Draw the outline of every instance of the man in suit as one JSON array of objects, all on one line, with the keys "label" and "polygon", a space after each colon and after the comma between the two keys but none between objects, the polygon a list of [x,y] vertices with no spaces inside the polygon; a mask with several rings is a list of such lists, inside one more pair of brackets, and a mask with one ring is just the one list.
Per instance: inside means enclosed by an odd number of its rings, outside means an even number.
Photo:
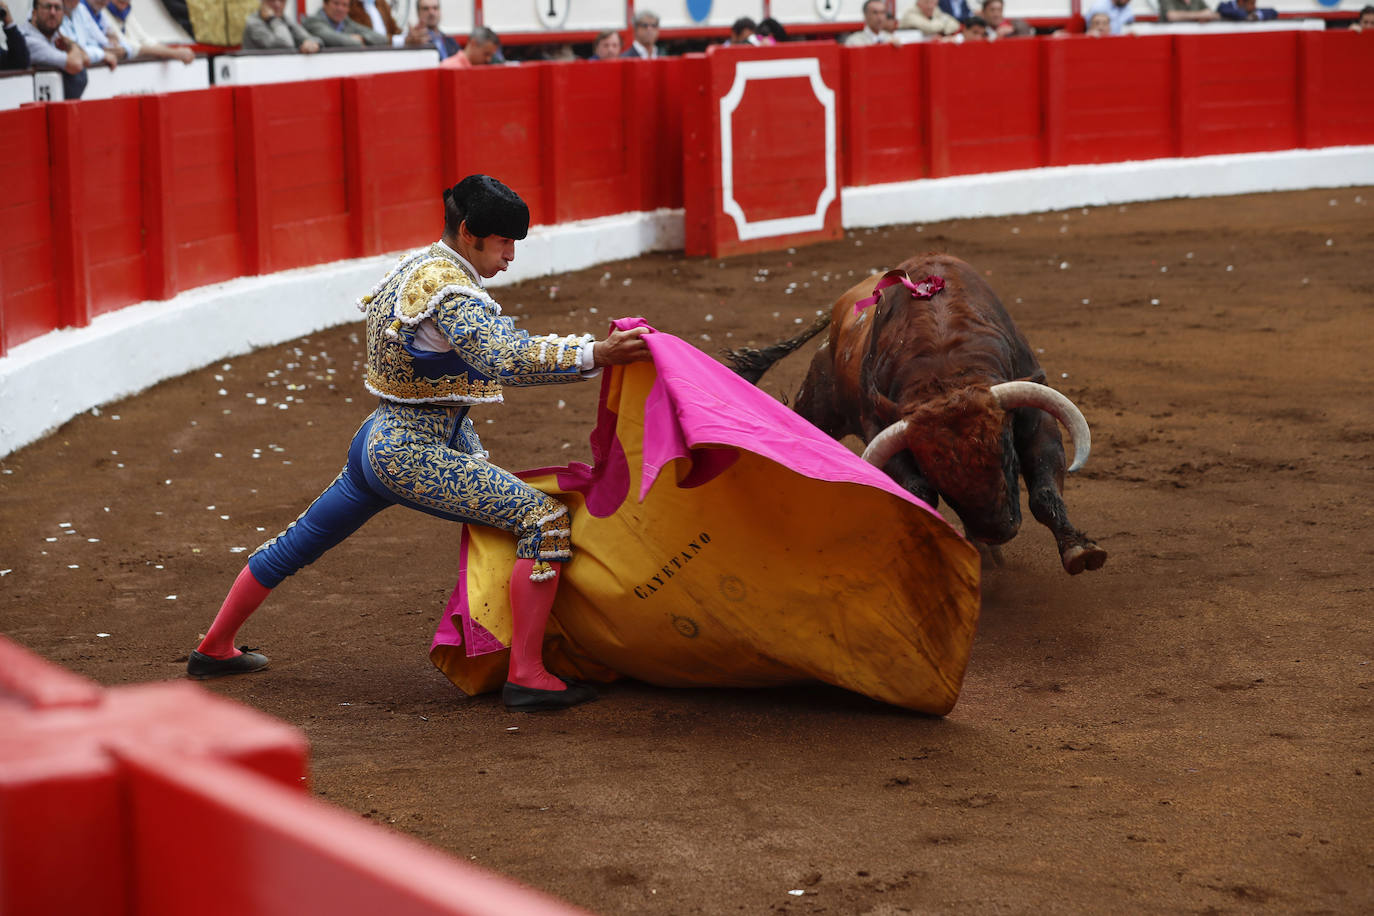
[{"label": "man in suit", "polygon": [[322,7],[302,22],[304,29],[326,46],[339,47],[360,47],[364,45],[377,46],[389,44],[389,40],[385,35],[354,22],[348,17],[349,0],[324,0]]},{"label": "man in suit", "polygon": [[970,18],[974,14],[966,0],[939,0],[938,8],[945,12],[961,23]]},{"label": "man in suit", "polygon": [[441,62],[460,53],[459,47],[455,39],[442,33],[439,29],[440,17],[440,0],[418,0],[417,11],[417,23],[405,33],[404,43],[408,48],[431,46],[437,50]]},{"label": "man in suit", "polygon": [[647,10],[642,10],[637,12],[634,18],[634,39],[631,45],[621,56],[627,58],[638,58],[651,59],[661,55],[657,47],[660,20],[657,14]]}]

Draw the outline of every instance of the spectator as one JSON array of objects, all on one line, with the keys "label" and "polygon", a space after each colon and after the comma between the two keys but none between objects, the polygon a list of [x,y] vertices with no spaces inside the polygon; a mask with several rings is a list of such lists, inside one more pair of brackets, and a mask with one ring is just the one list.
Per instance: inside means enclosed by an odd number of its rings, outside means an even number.
[{"label": "spectator", "polygon": [[127,50],[119,43],[110,39],[97,23],[91,10],[82,0],[64,0],[66,16],[59,30],[68,40],[79,45],[92,62],[104,61],[113,71],[119,62],[126,59],[128,55]]},{"label": "spectator", "polygon": [[32,66],[48,66],[62,69],[64,97],[69,100],[79,99],[87,84],[90,58],[83,49],[59,32],[65,16],[64,0],[35,0],[30,22],[20,24],[19,30],[24,40]]},{"label": "spectator", "polygon": [[[1278,19],[1277,9],[1257,7],[1257,0],[1226,0],[1217,6],[1217,13],[1222,19],[1234,21],[1261,21]],[[1365,7],[1371,14],[1374,19],[1374,7]]]},{"label": "spectator", "polygon": [[1104,12],[1096,12],[1088,20],[1085,34],[1094,37],[1105,37],[1111,35],[1111,21],[1109,15]]},{"label": "spectator", "polygon": [[5,1],[0,0],[0,22],[2,22],[6,45],[3,55],[0,55],[0,70],[22,70],[30,67],[30,57],[26,40]]},{"label": "spectator", "polygon": [[960,32],[960,22],[937,7],[937,0],[917,0],[916,4],[902,15],[899,26],[904,29],[917,29],[929,36],[949,36]]},{"label": "spectator", "polygon": [[757,44],[756,34],[757,26],[754,20],[748,17],[740,17],[734,21],[731,28],[730,45],[753,45]]},{"label": "spectator", "polygon": [[560,43],[541,46],[540,59],[548,61],[574,61],[578,59],[570,43]]},{"label": "spectator", "polygon": [[1357,20],[1348,27],[1353,31],[1374,30],[1374,5],[1366,5],[1361,9]]},{"label": "spectator", "polygon": [[347,15],[350,20],[386,37],[393,46],[400,46],[406,41],[401,28],[395,21],[391,12],[389,3],[375,0],[349,0]]},{"label": "spectator", "polygon": [[1161,22],[1204,22],[1217,21],[1220,17],[1217,12],[1207,6],[1205,0],[1158,0],[1159,18]]},{"label": "spectator", "polygon": [[660,19],[656,14],[647,10],[642,10],[637,12],[634,18],[634,38],[631,46],[624,51],[622,56],[628,58],[640,58],[651,59],[661,56],[657,43]]},{"label": "spectator", "polygon": [[593,47],[592,60],[611,60],[619,57],[621,52],[621,39],[618,31],[611,29],[607,29],[598,34]]},{"label": "spectator", "polygon": [[893,36],[893,41],[896,42],[896,38],[895,34],[898,29],[898,18],[891,12],[885,12],[884,17],[884,21],[882,31]]},{"label": "spectator", "polygon": [[100,11],[98,22],[108,33],[113,33],[128,51],[129,58],[174,59],[190,65],[195,59],[195,52],[188,46],[170,46],[154,41],[133,14],[130,0],[91,0],[92,6]]},{"label": "spectator", "polygon": [[1090,20],[1093,15],[1100,12],[1107,14],[1109,21],[1109,31],[1111,35],[1121,35],[1126,27],[1134,22],[1134,12],[1131,7],[1131,0],[1096,0],[1086,13]]},{"label": "spectator", "polygon": [[895,44],[895,33],[884,29],[888,14],[883,0],[866,0],[862,8],[864,23],[864,30],[848,35],[843,42],[845,47],[865,47],[881,44]]},{"label": "spectator", "polygon": [[245,49],[297,50],[306,54],[318,52],[322,45],[297,23],[284,17],[285,0],[263,0],[259,10],[247,16],[240,45]]},{"label": "spectator", "polygon": [[988,24],[981,16],[969,16],[963,23],[962,37],[966,41],[989,41],[989,31]]},{"label": "spectator", "polygon": [[491,64],[496,61],[500,48],[499,36],[489,27],[477,27],[470,35],[466,45],[462,51],[444,60],[440,65],[447,68],[464,69]]},{"label": "spectator", "polygon": [[760,21],[756,34],[761,45],[770,46],[787,41],[786,32],[782,24],[771,16]]},{"label": "spectator", "polygon": [[439,30],[440,14],[440,0],[418,0],[417,9],[417,23],[406,32],[404,46],[416,48],[430,46],[437,50],[441,62],[460,53],[458,44],[452,37],[445,35]]},{"label": "spectator", "polygon": [[366,45],[373,46],[389,44],[389,40],[385,35],[355,22],[348,16],[349,0],[324,0],[320,9],[305,18],[302,24],[305,29],[325,46],[354,48]]},{"label": "spectator", "polygon": [[966,0],[938,0],[938,8],[962,23],[973,15],[973,11]]},{"label": "spectator", "polygon": [[1009,20],[1004,17],[1004,0],[985,0],[981,9],[980,16],[987,23],[989,40],[994,40],[1000,38],[1026,36],[1033,35],[1034,31],[1024,19]]}]

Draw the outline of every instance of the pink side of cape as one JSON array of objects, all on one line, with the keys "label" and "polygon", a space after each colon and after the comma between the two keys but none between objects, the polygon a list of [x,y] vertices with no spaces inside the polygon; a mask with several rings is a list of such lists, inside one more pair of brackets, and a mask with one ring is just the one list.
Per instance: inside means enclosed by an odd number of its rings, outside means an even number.
[{"label": "pink side of cape", "polygon": [[[694,466],[681,485],[691,487],[705,482],[737,460],[739,449],[750,451],[811,479],[876,487],[939,517],[938,513],[874,467],[773,398],[692,345],[672,335],[656,331],[646,336],[658,377],[645,403],[642,478],[638,500],[643,501],[663,468],[678,458],[690,458]],[[522,478],[555,473],[560,487],[583,494],[587,510],[597,517],[610,516],[629,494],[631,476],[625,454],[615,434],[615,417],[606,407],[607,385],[604,379],[596,425],[591,437],[592,466],[574,462],[566,467],[544,468],[519,473]],[[469,618],[465,586],[467,537],[464,531],[458,580],[432,645],[466,645],[469,656],[504,648],[492,636]],[[649,326],[639,317],[614,320],[615,329]]]}]

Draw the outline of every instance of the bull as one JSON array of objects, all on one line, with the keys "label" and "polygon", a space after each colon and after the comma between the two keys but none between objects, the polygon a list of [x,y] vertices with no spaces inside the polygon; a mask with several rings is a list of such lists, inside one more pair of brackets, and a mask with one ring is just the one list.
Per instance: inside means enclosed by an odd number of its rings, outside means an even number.
[{"label": "bull", "polygon": [[754,383],[776,362],[829,325],[829,340],[817,351],[795,399],[794,410],[836,440],[852,433],[867,443],[863,458],[884,469],[898,484],[934,507],[941,496],[964,524],[966,536],[993,552],[1017,534],[1021,521],[1018,475],[1025,477],[1031,514],[1054,534],[1063,567],[1071,575],[1103,567],[1108,554],[1069,521],[1062,494],[1067,459],[1056,420],[1068,429],[1075,451],[1070,473],[1084,466],[1090,450],[1090,430],[1081,412],[1067,397],[1044,384],[1047,375],[995,293],[973,268],[954,256],[930,253],[911,258],[883,277],[871,276],[845,292],[831,310],[796,337],[762,349],[743,348],[725,353],[737,373]]}]

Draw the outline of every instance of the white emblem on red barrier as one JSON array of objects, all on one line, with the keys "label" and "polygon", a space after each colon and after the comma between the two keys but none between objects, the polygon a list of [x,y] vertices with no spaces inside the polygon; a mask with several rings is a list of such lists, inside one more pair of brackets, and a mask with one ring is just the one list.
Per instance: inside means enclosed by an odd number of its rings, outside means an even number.
[{"label": "white emblem on red barrier", "polygon": [[[720,101],[722,208],[734,221],[740,241],[821,230],[825,228],[825,213],[837,194],[835,93],[821,79],[819,58],[807,58],[743,61],[736,66],[733,84]],[[825,112],[825,184],[817,200],[814,213],[799,216],[750,221],[734,195],[732,115],[743,97],[749,80],[808,77],[812,90]]]}]

